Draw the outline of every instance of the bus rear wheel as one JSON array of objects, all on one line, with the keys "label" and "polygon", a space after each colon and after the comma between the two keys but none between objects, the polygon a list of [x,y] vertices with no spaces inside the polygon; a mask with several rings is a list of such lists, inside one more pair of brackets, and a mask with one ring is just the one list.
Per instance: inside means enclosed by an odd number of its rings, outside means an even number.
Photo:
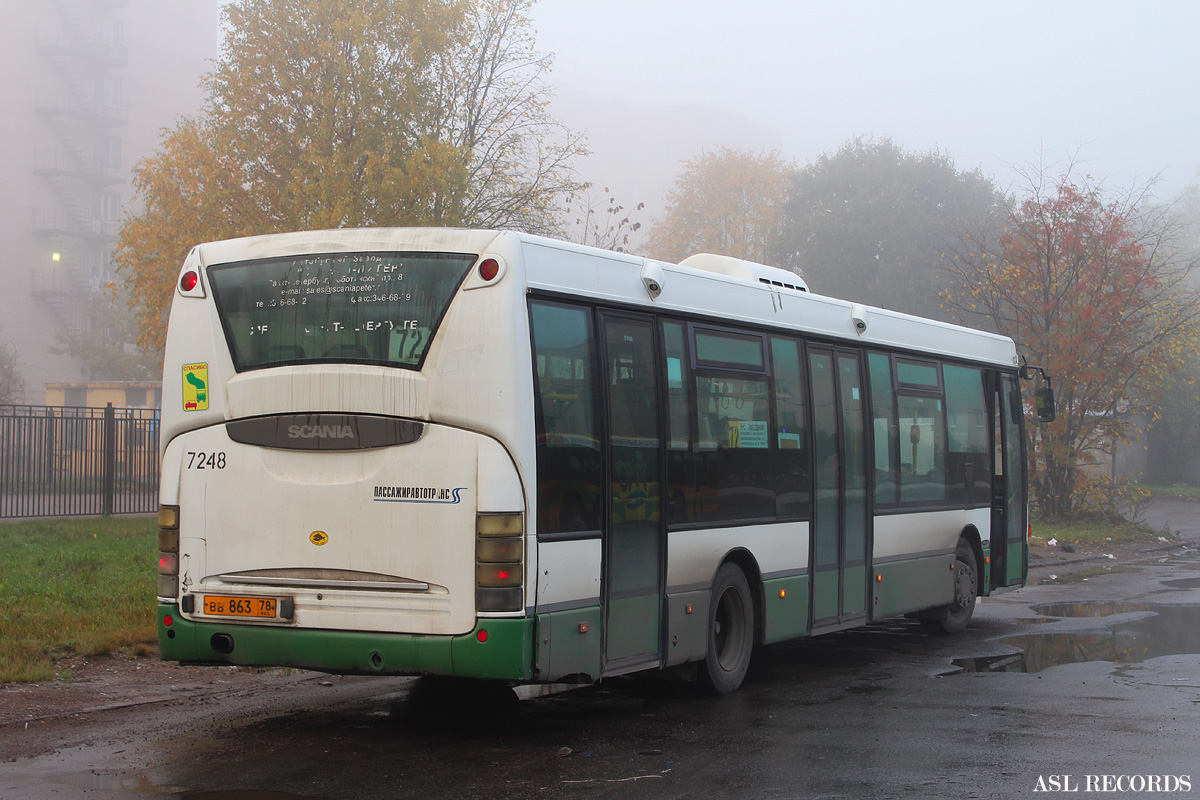
[{"label": "bus rear wheel", "polygon": [[726,562],[717,572],[712,586],[708,620],[707,652],[700,673],[701,682],[708,689],[717,694],[727,694],[734,691],[741,685],[749,666],[753,646],[754,630],[754,609],[748,581],[740,568],[735,564]]},{"label": "bus rear wheel", "polygon": [[958,634],[966,628],[973,614],[976,602],[977,584],[977,564],[973,548],[965,539],[960,539],[957,546],[955,556],[954,587],[954,597],[951,603],[943,609],[944,613],[936,617],[921,619],[922,625],[930,632],[940,634]]}]

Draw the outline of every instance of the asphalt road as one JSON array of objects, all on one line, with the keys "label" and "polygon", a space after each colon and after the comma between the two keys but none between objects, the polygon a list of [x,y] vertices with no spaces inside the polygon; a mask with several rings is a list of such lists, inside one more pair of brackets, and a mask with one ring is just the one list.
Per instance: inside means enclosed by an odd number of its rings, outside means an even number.
[{"label": "asphalt road", "polygon": [[1184,542],[1200,543],[1200,504],[1181,500],[1158,499],[1149,504],[1141,519],[1149,526],[1169,532]]},{"label": "asphalt road", "polygon": [[[0,798],[185,798],[189,800],[258,800],[402,798],[1036,798],[1060,789],[1132,797],[1200,797],[1200,560],[1193,546],[1177,545],[1147,555],[1133,566],[1091,566],[1066,581],[1040,583],[983,601],[968,632],[958,637],[930,637],[906,620],[763,649],[741,691],[720,699],[698,695],[686,683],[627,679],[579,690],[518,701],[506,693],[411,679],[288,678],[267,690],[160,709],[80,745],[40,757],[0,765]],[[1154,521],[1194,542],[1200,535],[1195,504],[1156,504]]]}]

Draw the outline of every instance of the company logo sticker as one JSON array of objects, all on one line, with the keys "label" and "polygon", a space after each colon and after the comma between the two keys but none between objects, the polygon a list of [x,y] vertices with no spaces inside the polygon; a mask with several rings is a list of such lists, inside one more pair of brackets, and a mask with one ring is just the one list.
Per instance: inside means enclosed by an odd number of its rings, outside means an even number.
[{"label": "company logo sticker", "polygon": [[183,383],[183,403],[184,411],[197,411],[209,409],[208,392],[208,366],[206,362],[202,363],[184,365],[182,369]]},{"label": "company logo sticker", "polygon": [[329,536],[323,531],[318,530],[311,533],[309,537],[310,540],[314,545],[321,546],[325,544],[329,541]]},{"label": "company logo sticker", "polygon": [[466,487],[449,488],[445,487],[383,486],[374,486],[373,498],[374,502],[392,502],[446,504],[455,505],[461,502],[460,492],[466,491]]}]

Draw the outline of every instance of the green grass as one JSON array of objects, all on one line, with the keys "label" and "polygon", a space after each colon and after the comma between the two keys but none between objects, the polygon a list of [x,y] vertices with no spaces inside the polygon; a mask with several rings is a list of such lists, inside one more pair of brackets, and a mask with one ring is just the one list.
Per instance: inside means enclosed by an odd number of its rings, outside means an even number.
[{"label": "green grass", "polygon": [[1162,485],[1140,484],[1141,488],[1148,490],[1155,497],[1196,501],[1200,501],[1200,487],[1192,486],[1185,484]]},{"label": "green grass", "polygon": [[0,683],[42,681],[67,676],[55,668],[56,661],[72,655],[96,655],[118,651],[136,654],[151,653],[155,642],[155,584],[156,521],[151,518],[89,518],[0,523]]},{"label": "green grass", "polygon": [[1031,540],[1034,544],[1044,544],[1051,539],[1073,544],[1102,544],[1110,542],[1131,542],[1144,541],[1160,534],[1144,526],[1121,520],[1117,521],[1095,518],[1052,522],[1039,520],[1035,518],[1032,525],[1033,533]]}]

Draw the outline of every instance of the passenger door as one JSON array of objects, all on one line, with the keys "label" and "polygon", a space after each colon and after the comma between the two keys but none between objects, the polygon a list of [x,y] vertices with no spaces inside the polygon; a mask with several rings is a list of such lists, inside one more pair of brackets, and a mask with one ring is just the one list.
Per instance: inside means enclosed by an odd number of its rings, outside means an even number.
[{"label": "passenger door", "polygon": [[661,441],[658,402],[656,347],[653,322],[646,318],[602,315],[607,406],[607,458],[611,503],[603,538],[604,674],[616,674],[660,662],[664,536],[661,512]]},{"label": "passenger door", "polygon": [[1028,565],[1027,512],[1028,505],[1022,425],[1023,407],[1017,376],[996,374],[992,394],[994,455],[991,546],[992,568],[992,582],[994,586],[1022,585],[1026,578]]},{"label": "passenger door", "polygon": [[857,351],[810,346],[809,357],[814,412],[815,495],[812,556],[810,561],[812,574],[812,627],[815,631],[840,627],[863,619],[866,615],[870,559],[866,469],[865,406],[863,399],[861,356]]}]

